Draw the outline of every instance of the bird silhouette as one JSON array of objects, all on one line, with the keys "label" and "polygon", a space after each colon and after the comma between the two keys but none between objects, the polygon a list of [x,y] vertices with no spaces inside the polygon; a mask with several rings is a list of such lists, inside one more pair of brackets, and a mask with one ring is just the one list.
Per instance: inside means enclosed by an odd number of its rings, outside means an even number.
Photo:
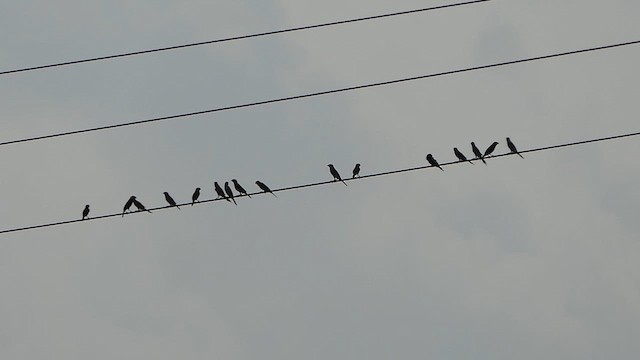
[{"label": "bird silhouette", "polygon": [[225,194],[223,190],[217,182],[214,182],[214,187],[217,194],[218,195],[217,199],[221,197],[230,202],[230,201]]},{"label": "bird silhouette", "polygon": [[234,198],[234,196],[232,191],[230,187],[228,182],[225,182],[224,189],[229,199],[231,199],[236,206],[237,206],[237,204]]},{"label": "bird silhouette", "polygon": [[151,211],[145,208],[145,206],[134,197],[133,198],[133,203],[139,211],[146,211],[150,213],[152,213]]},{"label": "bird silhouette", "polygon": [[471,141],[472,150],[477,159],[480,159],[486,166],[487,164],[482,155],[482,154],[473,141],[472,143]]},{"label": "bird silhouette", "polygon": [[85,205],[84,209],[82,213],[82,220],[83,220],[88,217],[89,211],[90,213],[89,205]]},{"label": "bird silhouette", "polygon": [[458,147],[454,147],[453,149],[456,156],[461,162],[469,162],[470,164],[474,164],[473,163],[472,161],[467,159],[465,155],[460,152],[457,148]]},{"label": "bird silhouette", "polygon": [[198,187],[197,187],[194,192],[192,196],[192,200],[191,207],[197,201],[200,195],[200,190],[202,190]]},{"label": "bird silhouette", "polygon": [[352,172],[352,178],[359,177],[360,169],[360,165],[361,164],[357,163],[354,168]]},{"label": "bird silhouette", "polygon": [[165,199],[169,204],[170,206],[174,207],[174,206],[180,209],[178,205],[177,205],[175,201],[168,193],[169,192],[164,192]]},{"label": "bird silhouette", "polygon": [[236,179],[232,179],[232,181],[237,192],[238,191],[241,195],[245,195],[251,198],[251,197],[244,188],[240,185]]},{"label": "bird silhouette", "polygon": [[433,156],[431,155],[433,154],[428,154],[426,157],[426,159],[430,164],[431,165],[436,167],[443,171],[444,171],[440,166]]},{"label": "bird silhouette", "polygon": [[499,143],[497,142],[493,142],[486,150],[483,156],[484,157],[486,157],[492,154],[496,147]]},{"label": "bird silhouette", "polygon": [[266,193],[270,193],[274,196],[277,197],[272,191],[269,187],[260,181],[256,181],[255,184],[262,190]]},{"label": "bird silhouette", "polygon": [[130,208],[133,203],[133,202],[136,198],[135,196],[131,196],[127,201],[124,206],[122,214],[122,218],[124,216],[125,212],[130,210]]},{"label": "bird silhouette", "polygon": [[522,158],[524,159],[524,158],[518,151],[516,147],[510,139],[511,138],[507,137],[506,140],[508,147],[509,148],[511,152],[516,154]]},{"label": "bird silhouette", "polygon": [[328,164],[328,166],[330,170],[330,172],[334,179],[334,181],[341,181],[346,187],[347,185],[342,179],[340,175],[333,165],[332,164]]}]

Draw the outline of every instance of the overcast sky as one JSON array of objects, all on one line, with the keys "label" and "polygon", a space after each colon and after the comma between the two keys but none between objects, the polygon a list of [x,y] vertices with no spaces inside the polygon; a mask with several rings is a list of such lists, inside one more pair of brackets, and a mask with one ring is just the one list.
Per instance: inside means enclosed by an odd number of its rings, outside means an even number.
[{"label": "overcast sky", "polygon": [[[0,235],[0,359],[416,359],[636,359],[640,350],[640,167],[640,138],[627,139],[491,160],[488,165],[461,165],[338,184],[239,200],[238,207],[221,202]],[[326,164],[331,163],[346,177],[356,162],[362,163],[362,174],[423,165],[429,152],[442,162],[454,160],[454,145],[470,155],[470,140],[484,147],[499,140],[498,154],[506,151],[504,138],[509,135],[521,149],[638,131],[640,45],[321,97],[2,147],[0,157],[0,230],[79,217],[86,203],[95,215],[119,212],[129,196],[136,195],[147,207],[164,206],[164,190],[180,202],[188,201],[195,187],[202,187],[202,198],[214,198],[213,183],[236,178],[249,190],[257,178],[275,188],[331,179]],[[0,141],[151,118],[640,39],[640,2],[632,0],[498,0],[486,3],[374,21],[0,77]],[[158,1],[0,0],[0,71],[4,70],[438,5],[445,1],[311,0]]]}]

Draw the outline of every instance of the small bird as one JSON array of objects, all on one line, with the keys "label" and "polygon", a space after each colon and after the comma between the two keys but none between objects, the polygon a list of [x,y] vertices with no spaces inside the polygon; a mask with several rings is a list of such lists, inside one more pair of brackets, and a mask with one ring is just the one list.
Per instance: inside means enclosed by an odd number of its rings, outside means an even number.
[{"label": "small bird", "polygon": [[251,198],[251,197],[244,188],[240,185],[236,179],[232,179],[232,181],[237,192],[238,191],[241,195],[245,195]]},{"label": "small bird", "polygon": [[192,196],[192,201],[191,205],[193,206],[193,205],[198,199],[200,195],[200,190],[202,190],[198,187],[197,187],[194,192]]},{"label": "small bird", "polygon": [[453,149],[456,156],[461,162],[466,162],[464,161],[471,163],[469,164],[473,164],[473,162],[472,162],[466,158],[466,156],[460,152],[457,148],[458,147],[454,147]]},{"label": "small bird", "polygon": [[341,178],[341,177],[333,165],[334,164],[328,164],[328,166],[330,170],[330,172],[334,179],[334,181],[341,181],[346,187],[347,185]]},{"label": "small bird", "polygon": [[227,195],[229,199],[231,199],[236,206],[237,206],[237,204],[234,198],[234,196],[232,191],[230,187],[228,182],[225,182],[224,188]]},{"label": "small bird", "polygon": [[152,213],[151,211],[145,208],[145,206],[134,197],[133,198],[133,203],[139,211],[146,211],[150,213]]},{"label": "small bird", "polygon": [[429,154],[426,156],[426,160],[430,163],[430,165],[437,167],[441,170],[444,171],[440,166],[433,156],[431,155],[433,154]]},{"label": "small bird", "polygon": [[492,154],[496,147],[499,143],[497,142],[493,142],[486,150],[483,156],[484,157],[486,157]]},{"label": "small bird", "polygon": [[164,192],[165,199],[169,204],[170,206],[174,207],[174,206],[180,209],[178,205],[177,205],[175,201],[168,193],[169,192]]},{"label": "small bird", "polygon": [[89,211],[90,211],[89,206],[90,205],[85,205],[84,209],[82,213],[82,220],[83,220],[88,217]]},{"label": "small bird", "polygon": [[360,165],[361,164],[357,163],[354,168],[352,174],[353,174],[352,178],[354,178],[358,176],[359,178],[360,169]]},{"label": "small bird", "polygon": [[214,187],[216,192],[218,196],[217,199],[221,198],[221,197],[230,202],[230,201],[225,194],[223,190],[217,182],[214,182]]},{"label": "small bird", "polygon": [[516,147],[510,139],[508,136],[506,139],[508,147],[512,153],[514,153],[518,155],[522,158],[524,159],[523,157],[518,151]]},{"label": "small bird", "polygon": [[473,141],[471,144],[473,152],[477,159],[480,159],[486,166],[487,164],[482,155],[482,154]]},{"label": "small bird", "polygon": [[134,201],[136,197],[135,196],[131,196],[127,201],[124,206],[122,216],[123,217],[126,211],[130,211],[129,210]]},{"label": "small bird", "polygon": [[262,190],[266,193],[270,193],[274,196],[277,197],[272,191],[269,187],[260,181],[256,181],[255,184]]}]

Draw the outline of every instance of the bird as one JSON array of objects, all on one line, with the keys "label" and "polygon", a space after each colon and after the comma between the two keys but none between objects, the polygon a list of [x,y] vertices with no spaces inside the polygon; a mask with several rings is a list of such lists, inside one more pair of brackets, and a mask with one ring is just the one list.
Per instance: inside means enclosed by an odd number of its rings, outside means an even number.
[{"label": "bird", "polygon": [[200,195],[200,190],[202,190],[198,187],[197,187],[194,192],[192,196],[192,201],[191,205],[193,206],[193,205],[198,199]]},{"label": "bird", "polygon": [[237,192],[238,191],[241,195],[245,195],[251,198],[251,197],[244,188],[240,185],[236,179],[232,179],[232,181]]},{"label": "bird", "polygon": [[219,199],[221,197],[230,202],[230,201],[225,194],[223,190],[217,182],[214,182],[214,187],[217,194],[218,195],[217,199]]},{"label": "bird", "polygon": [[230,187],[228,182],[225,182],[224,188],[226,193],[228,195],[228,199],[229,197],[237,207],[237,204],[234,198],[233,192],[232,191]]},{"label": "bird", "polygon": [[496,147],[499,143],[497,142],[493,142],[486,150],[483,156],[484,157],[486,157],[492,154]]},{"label": "bird", "polygon": [[355,178],[357,175],[359,178],[360,169],[360,165],[361,164],[357,163],[354,168],[352,174],[353,174],[352,178]]},{"label": "bird", "polygon": [[433,154],[429,154],[426,156],[426,160],[433,166],[437,167],[441,170],[444,171],[440,166],[433,156],[431,155]]},{"label": "bird", "polygon": [[473,162],[472,161],[467,159],[465,155],[460,152],[457,148],[458,147],[454,147],[453,149],[456,156],[461,162],[466,162],[464,161],[471,163],[469,164],[473,164]]},{"label": "bird", "polygon": [[328,166],[332,175],[334,179],[334,181],[341,181],[346,187],[347,185],[341,178],[341,177],[333,165],[334,164],[328,164]]},{"label": "bird", "polygon": [[175,201],[168,193],[169,192],[164,192],[165,199],[169,204],[169,205],[173,207],[174,206],[180,209],[178,205],[177,205]]},{"label": "bird", "polygon": [[256,181],[255,184],[262,190],[266,193],[270,193],[274,196],[277,197],[272,191],[269,187],[260,181]]},{"label": "bird", "polygon": [[89,205],[85,205],[84,209],[82,213],[82,220],[83,220],[88,217],[89,211],[90,213]]},{"label": "bird", "polygon": [[131,196],[127,201],[124,206],[122,216],[123,217],[126,211],[128,211],[133,203],[133,202],[136,198],[135,196]]},{"label": "bird", "polygon": [[506,140],[508,146],[511,152],[514,153],[518,155],[522,158],[524,158],[518,151],[516,147],[510,139],[511,138],[507,137]]},{"label": "bird", "polygon": [[473,152],[477,159],[480,159],[486,166],[487,164],[482,155],[482,154],[473,141],[471,144]]},{"label": "bird", "polygon": [[150,213],[151,213],[151,211],[145,208],[145,206],[134,197],[133,198],[133,203],[139,211],[146,211]]}]

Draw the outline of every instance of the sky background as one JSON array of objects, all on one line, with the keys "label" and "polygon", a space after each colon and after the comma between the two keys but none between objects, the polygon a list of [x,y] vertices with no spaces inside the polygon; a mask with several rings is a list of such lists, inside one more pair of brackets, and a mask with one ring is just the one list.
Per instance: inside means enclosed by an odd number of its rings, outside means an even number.
[{"label": "sky background", "polygon": [[[0,241],[0,359],[379,359],[402,358],[469,359],[636,359],[640,349],[640,250],[638,138],[627,139],[497,159],[484,164],[445,167],[444,173],[434,169],[308,189],[238,200],[238,207],[222,202],[1,235]],[[470,140],[483,147],[500,140],[497,152],[505,152],[504,137],[509,136],[523,149],[638,131],[640,45],[302,100],[2,147],[0,158],[0,229],[78,218],[85,204],[91,204],[91,216],[118,212],[131,194],[149,207],[164,206],[164,190],[180,202],[188,201],[195,187],[202,187],[202,198],[213,198],[213,182],[236,178],[250,190],[257,178],[275,188],[331,179],[326,164],[333,163],[345,177],[359,161],[363,174],[424,165],[427,152],[443,162],[454,160],[453,146],[470,155]],[[0,77],[0,141],[189,112],[640,39],[638,1],[498,0],[487,3],[334,27]],[[444,4],[440,1],[308,0],[156,1],[0,1],[0,70],[11,69]]]}]

